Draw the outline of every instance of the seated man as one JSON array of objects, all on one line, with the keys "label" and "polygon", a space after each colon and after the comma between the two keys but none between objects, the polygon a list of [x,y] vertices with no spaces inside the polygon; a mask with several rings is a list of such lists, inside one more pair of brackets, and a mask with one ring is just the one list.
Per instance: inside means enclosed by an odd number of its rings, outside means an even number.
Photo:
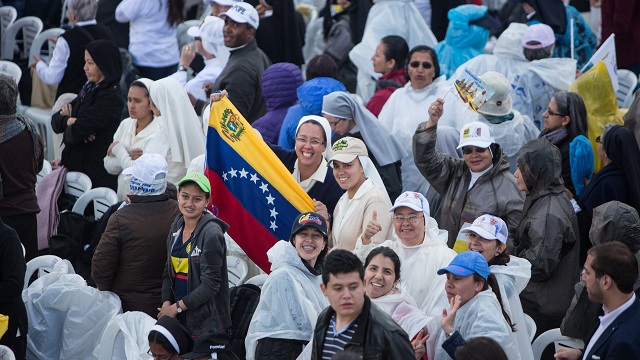
[{"label": "seated man", "polygon": [[616,241],[595,246],[589,249],[581,279],[585,283],[590,301],[603,304],[604,316],[601,316],[598,327],[594,329],[585,343],[585,350],[566,348],[561,347],[556,351],[555,358],[568,360],[587,359],[640,359],[640,328],[637,324],[640,320],[640,303],[633,291],[633,286],[638,276],[638,261],[634,255],[627,246]]},{"label": "seated man", "polygon": [[339,249],[330,252],[323,264],[322,281],[321,288],[324,294],[328,298],[330,305],[319,315],[313,336],[311,360],[326,359],[343,350],[360,354],[365,359],[375,358],[380,359],[415,359],[414,351],[406,333],[396,324],[392,318],[377,307],[365,296],[364,277],[364,268],[357,256],[346,250]]}]

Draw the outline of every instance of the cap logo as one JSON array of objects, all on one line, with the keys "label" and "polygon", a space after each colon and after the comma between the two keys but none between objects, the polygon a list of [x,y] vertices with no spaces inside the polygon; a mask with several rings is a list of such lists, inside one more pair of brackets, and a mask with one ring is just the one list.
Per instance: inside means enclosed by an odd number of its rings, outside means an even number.
[{"label": "cap logo", "polygon": [[210,345],[209,348],[211,350],[220,349],[224,349],[227,347],[224,345]]},{"label": "cap logo", "polygon": [[245,11],[245,8],[241,6],[236,4],[235,6],[234,4],[233,10],[239,13],[244,15]]},{"label": "cap logo", "polygon": [[322,221],[319,217],[315,216],[312,216],[311,214],[307,214],[305,215],[300,217],[300,220],[299,218],[298,223],[301,225],[305,225],[309,223],[314,223],[321,226],[322,225]]},{"label": "cap logo", "polygon": [[478,127],[470,127],[463,130],[463,138],[480,137],[482,136],[482,128]]},{"label": "cap logo", "polygon": [[333,151],[339,151],[348,147],[349,144],[348,143],[346,139],[342,139],[340,140],[339,140],[335,143],[334,144],[332,148]]}]

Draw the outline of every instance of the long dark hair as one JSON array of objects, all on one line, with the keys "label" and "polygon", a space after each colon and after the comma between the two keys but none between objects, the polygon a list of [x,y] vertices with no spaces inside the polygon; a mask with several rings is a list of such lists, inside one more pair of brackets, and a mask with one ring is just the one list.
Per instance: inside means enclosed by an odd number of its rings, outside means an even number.
[{"label": "long dark hair", "polygon": [[494,294],[495,294],[500,305],[503,316],[507,322],[512,331],[516,331],[515,324],[513,324],[503,305],[501,294],[498,281],[493,273],[489,274],[488,278],[486,280],[479,275],[474,272],[473,277],[475,282],[483,282],[482,291],[486,290],[490,287]]},{"label": "long dark hair", "polygon": [[185,5],[184,0],[168,0],[167,6],[168,8],[167,22],[172,26],[175,26],[184,21],[185,17],[184,10]]},{"label": "long dark hair", "polygon": [[567,129],[569,139],[571,140],[580,135],[587,136],[588,126],[587,111],[583,100],[578,93],[565,91],[559,91],[554,96],[558,108],[558,112],[563,116],[569,116],[570,120]]},{"label": "long dark hair", "polygon": [[402,68],[405,64],[407,60],[407,56],[409,51],[408,45],[405,39],[400,36],[394,35],[384,36],[380,41],[384,46],[384,55],[386,60],[388,61],[392,59],[396,61],[392,70],[393,71]]}]

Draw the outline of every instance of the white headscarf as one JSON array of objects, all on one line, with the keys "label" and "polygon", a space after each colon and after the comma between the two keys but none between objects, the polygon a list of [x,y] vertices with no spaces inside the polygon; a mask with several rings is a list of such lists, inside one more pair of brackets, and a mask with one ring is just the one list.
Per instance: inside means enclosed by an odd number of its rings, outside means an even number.
[{"label": "white headscarf", "polygon": [[199,120],[184,88],[177,80],[167,77],[151,83],[150,92],[151,99],[161,113],[160,117],[163,127],[169,141],[172,161],[183,163],[186,168],[191,162],[195,158],[205,153],[205,141],[204,136],[201,130],[201,124]]},{"label": "white headscarf", "polygon": [[317,121],[322,127],[325,133],[326,143],[327,141],[325,150],[322,154],[325,159],[329,159],[331,155],[331,131],[329,122],[323,117],[315,115],[310,115],[306,116],[303,116],[300,120],[297,126],[295,134],[297,135],[299,129],[303,124],[308,122],[312,120]]}]

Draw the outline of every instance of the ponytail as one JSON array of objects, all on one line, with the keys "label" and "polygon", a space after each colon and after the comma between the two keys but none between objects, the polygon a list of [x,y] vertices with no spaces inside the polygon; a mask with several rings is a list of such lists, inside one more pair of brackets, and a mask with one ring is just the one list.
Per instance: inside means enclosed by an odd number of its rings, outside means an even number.
[{"label": "ponytail", "polygon": [[482,289],[483,291],[488,289],[490,287],[497,298],[501,308],[502,314],[512,331],[515,332],[516,330],[515,326],[507,313],[504,308],[503,304],[500,290],[498,282],[494,274],[490,273],[486,282],[483,278],[476,274],[474,274],[474,281],[484,281],[484,285]]}]

